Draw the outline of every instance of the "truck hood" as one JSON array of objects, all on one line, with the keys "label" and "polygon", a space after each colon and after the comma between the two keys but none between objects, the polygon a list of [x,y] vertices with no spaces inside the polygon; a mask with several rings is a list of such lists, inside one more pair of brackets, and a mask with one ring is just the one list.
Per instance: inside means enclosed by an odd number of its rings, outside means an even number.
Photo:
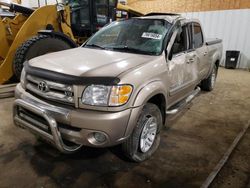
[{"label": "truck hood", "polygon": [[138,54],[118,52],[98,49],[84,48],[80,47],[78,48],[48,54],[34,58],[29,61],[30,66],[44,69],[60,73],[77,76],[84,77],[106,77],[104,76],[112,77],[116,77],[120,74],[130,69],[132,69],[152,60],[158,56],[142,55]]}]

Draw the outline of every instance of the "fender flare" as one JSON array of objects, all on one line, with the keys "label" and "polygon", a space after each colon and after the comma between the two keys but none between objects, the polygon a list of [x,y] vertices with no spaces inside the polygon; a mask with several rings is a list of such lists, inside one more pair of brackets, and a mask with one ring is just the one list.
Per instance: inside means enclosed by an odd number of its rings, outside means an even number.
[{"label": "fender flare", "polygon": [[47,35],[54,37],[60,38],[61,39],[65,41],[73,48],[79,47],[78,46],[78,44],[77,44],[68,36],[61,32],[56,32],[52,30],[40,30],[38,33],[38,34]]},{"label": "fender flare", "polygon": [[211,62],[211,66],[210,67],[207,75],[206,78],[208,78],[212,71],[215,63],[218,61],[220,62],[221,60],[220,56],[218,52],[214,53],[210,60]]},{"label": "fender flare", "polygon": [[149,99],[158,94],[160,94],[164,95],[166,103],[167,103],[167,91],[166,87],[161,81],[157,80],[149,83],[139,90],[134,101],[133,102],[133,109],[132,107],[130,118],[124,136],[127,137],[132,134],[133,131],[135,126],[136,126],[138,118],[139,118],[141,111],[144,105],[145,104],[146,104]]},{"label": "fender flare", "polygon": [[165,98],[166,102],[167,100],[167,95],[168,97],[166,90],[167,92],[167,89],[165,85],[159,80],[157,80],[149,83],[142,88],[141,88],[137,94],[133,103],[133,107],[138,107],[144,105],[149,99],[158,94],[162,94]]}]

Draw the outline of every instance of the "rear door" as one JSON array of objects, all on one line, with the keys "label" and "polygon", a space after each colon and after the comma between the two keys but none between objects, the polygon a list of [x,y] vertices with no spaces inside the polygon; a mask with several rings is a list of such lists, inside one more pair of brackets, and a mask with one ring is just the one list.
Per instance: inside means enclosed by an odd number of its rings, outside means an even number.
[{"label": "rear door", "polygon": [[199,23],[194,22],[193,21],[191,31],[192,29],[192,37],[191,35],[192,42],[192,46],[191,46],[194,52],[193,54],[195,57],[197,62],[198,68],[198,79],[199,77],[198,81],[202,80],[206,75],[208,67],[208,49],[205,43],[203,34],[202,29]]}]

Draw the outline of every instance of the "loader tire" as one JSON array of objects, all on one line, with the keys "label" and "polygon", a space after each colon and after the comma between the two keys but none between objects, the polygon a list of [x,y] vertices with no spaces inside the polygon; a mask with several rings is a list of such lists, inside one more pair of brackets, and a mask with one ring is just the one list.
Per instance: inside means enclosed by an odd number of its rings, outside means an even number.
[{"label": "loader tire", "polygon": [[72,48],[72,46],[68,43],[62,39],[53,36],[47,35],[39,35],[33,37],[22,44],[16,51],[13,63],[13,71],[17,80],[20,80],[20,78],[23,67],[25,61],[45,54],[64,50]]}]

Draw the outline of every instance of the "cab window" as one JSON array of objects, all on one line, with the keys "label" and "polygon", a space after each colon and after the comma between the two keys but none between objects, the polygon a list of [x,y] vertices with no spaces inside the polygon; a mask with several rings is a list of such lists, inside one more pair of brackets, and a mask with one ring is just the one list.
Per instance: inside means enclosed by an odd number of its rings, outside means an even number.
[{"label": "cab window", "polygon": [[106,0],[96,0],[96,7],[97,25],[99,26],[103,26],[108,23],[109,19],[108,21],[108,1]]},{"label": "cab window", "polygon": [[194,48],[198,48],[202,46],[203,46],[204,41],[201,27],[198,23],[194,23],[193,26],[193,46]]},{"label": "cab window", "polygon": [[89,9],[89,5],[88,0],[78,1],[69,0],[68,2],[71,8],[72,13],[71,15],[71,19],[72,25],[79,25],[84,27],[90,24]]}]

